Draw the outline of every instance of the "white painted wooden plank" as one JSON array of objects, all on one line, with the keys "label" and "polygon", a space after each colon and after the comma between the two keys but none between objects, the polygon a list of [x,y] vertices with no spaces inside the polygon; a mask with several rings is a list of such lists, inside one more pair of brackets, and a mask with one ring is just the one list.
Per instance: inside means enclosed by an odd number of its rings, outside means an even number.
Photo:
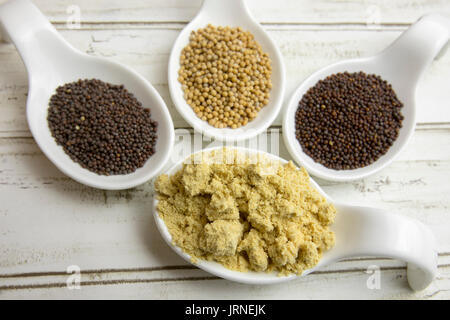
[{"label": "white painted wooden plank", "polygon": [[[423,14],[434,11],[445,12],[450,12],[450,3],[445,0],[436,0],[432,1],[422,0],[411,1],[407,0],[356,0],[349,1],[331,0],[283,0],[279,1],[265,0],[245,0],[250,10],[258,21],[265,23],[364,23],[373,21],[383,23],[411,23]],[[69,0],[57,1],[35,0],[36,5],[53,21],[65,23],[70,13],[70,6],[77,5],[81,10],[81,21],[99,22],[186,22],[191,20],[200,8],[202,0],[156,0],[145,2],[138,0],[130,0],[126,1],[114,0],[91,1],[87,0]]]},{"label": "white painted wooden plank", "polygon": [[[326,191],[337,200],[376,206],[419,219],[431,227],[438,237],[440,254],[438,278],[426,291],[413,294],[407,286],[403,262],[381,259],[354,259],[333,264],[320,272],[287,284],[267,287],[244,286],[221,280],[211,280],[211,276],[198,269],[152,270],[160,267],[188,265],[164,244],[155,227],[149,209],[152,193],[150,183],[131,190],[116,192],[106,192],[84,187],[61,174],[42,154],[33,141],[29,136],[24,114],[27,88],[27,76],[14,46],[0,44],[0,137],[13,137],[0,139],[0,293],[0,299],[21,298],[229,298],[233,299],[260,298],[415,298],[450,299],[450,237],[449,233],[450,193],[450,150],[442,146],[448,145],[450,117],[448,83],[450,72],[450,54],[445,54],[431,65],[418,89],[418,120],[420,124],[412,142],[396,162],[375,176],[359,181],[341,184],[319,181]],[[450,2],[445,0],[349,1],[326,1],[288,0],[275,2],[267,0],[247,0],[251,11],[265,26],[282,51],[288,72],[287,97],[306,76],[320,67],[339,60],[373,54],[389,44],[409,24],[425,13],[433,11],[450,12]],[[201,0],[105,1],[49,1],[39,0],[37,4],[74,46],[90,54],[107,57],[131,66],[152,82],[168,104],[177,127],[188,126],[174,110],[169,97],[166,76],[168,55],[176,35],[198,10]],[[84,284],[81,290],[64,289],[66,267],[73,264],[91,272],[83,275]],[[364,272],[369,263],[382,267],[382,290],[368,290],[366,284],[368,275]],[[65,9],[74,4],[81,8],[82,30],[68,30],[65,24],[68,14]],[[380,23],[375,29],[365,26],[368,21]],[[281,145],[281,156],[288,157],[285,147]],[[32,275],[4,276],[24,272]],[[38,272],[53,272],[58,274],[42,275]]]},{"label": "white painted wooden plank", "polygon": [[[81,286],[89,286],[93,285],[102,286],[114,284],[156,282],[190,280],[200,280],[217,278],[191,265],[180,265],[175,266],[156,268],[113,269],[103,270],[80,270],[80,282]],[[67,281],[71,274],[67,270],[62,270],[57,272],[37,272],[17,274],[0,274],[0,291],[5,290],[18,290],[48,288],[58,288],[67,286]],[[354,273],[352,274],[363,273],[375,266],[382,272],[388,272],[396,270],[402,272],[406,271],[404,262],[386,259],[366,257],[367,258],[356,258],[338,262],[323,268],[319,271],[315,272],[315,275],[334,275],[336,278],[343,274]],[[438,272],[437,281],[446,276],[447,272],[449,271],[450,253],[438,257]],[[404,276],[399,282],[405,280]]]},{"label": "white painted wooden plank", "polygon": [[[65,287],[6,290],[0,291],[0,299],[46,299],[50,298],[67,299],[96,299],[100,298],[114,299],[118,298],[123,299],[233,299],[244,300],[249,298],[256,299],[390,299],[450,299],[450,273],[448,267],[442,269],[439,279],[432,284],[426,290],[414,293],[409,288],[406,281],[406,273],[404,269],[382,271],[380,279],[380,289],[368,289],[367,282],[369,275],[362,270],[340,274],[313,274],[286,283],[267,286],[245,285],[208,277],[202,280],[185,280],[179,279],[154,282],[150,280],[146,282],[81,286],[80,290],[69,290]],[[197,269],[186,273],[192,274],[203,273]],[[169,273],[177,274],[173,270]]]},{"label": "white painted wooden plank", "polygon": [[[176,111],[171,101],[167,85],[167,69],[168,57],[172,45],[180,29],[171,30],[149,27],[149,28],[102,30],[69,30],[65,29],[61,30],[62,35],[79,50],[98,56],[103,56],[128,65],[144,76],[154,85],[168,105],[176,127],[187,127],[187,124]],[[285,102],[301,81],[319,68],[340,60],[373,54],[385,47],[399,35],[400,30],[387,28],[383,33],[370,30],[310,30],[278,28],[273,27],[268,31],[280,48],[284,57],[287,73],[287,88]],[[25,108],[27,89],[27,77],[25,69],[13,45],[1,43],[0,48],[0,109],[2,116],[0,120],[0,136],[20,136],[29,135],[25,115]],[[447,104],[450,99],[450,92],[447,87],[450,76],[450,51],[430,66],[420,84],[417,93],[418,123],[435,123],[450,122],[450,109]],[[281,124],[281,116],[273,123],[277,125]]]},{"label": "white painted wooden plank", "polygon": [[[0,274],[45,271],[63,271],[68,265],[77,264],[83,269],[138,268],[156,267],[186,264],[167,248],[156,229],[150,210],[152,198],[151,182],[127,191],[109,192],[87,188],[64,176],[46,159],[32,140],[28,138],[2,138],[0,142],[0,201],[2,205],[0,209]],[[406,152],[406,156],[371,178],[342,184],[318,181],[335,200],[378,206],[419,219],[431,227],[439,240],[440,252],[450,252],[449,219],[450,200],[447,196],[450,192],[450,186],[447,182],[450,176],[450,149],[440,147],[449,137],[449,130],[418,130]],[[282,145],[279,150],[283,157],[288,158],[286,151]],[[430,141],[435,140],[435,144],[422,144],[424,140]]]}]

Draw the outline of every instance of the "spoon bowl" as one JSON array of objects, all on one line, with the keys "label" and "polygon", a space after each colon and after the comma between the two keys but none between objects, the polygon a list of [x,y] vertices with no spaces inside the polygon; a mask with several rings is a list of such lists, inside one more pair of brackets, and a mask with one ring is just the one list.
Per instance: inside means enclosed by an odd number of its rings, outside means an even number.
[{"label": "spoon bowl", "polygon": [[[150,179],[160,171],[170,155],[174,140],[174,132],[172,120],[164,102],[158,93],[147,80],[124,65],[101,58],[87,55],[73,48],[62,38],[34,5],[27,0],[18,0],[5,3],[0,8],[0,25],[3,31],[15,44],[26,66],[29,77],[29,89],[27,103],[27,119],[30,130],[36,142],[48,158],[64,173],[79,182],[92,187],[111,190],[131,188],[143,183]],[[158,122],[156,152],[147,161],[143,167],[130,174],[105,176],[97,174],[83,168],[72,160],[56,142],[52,136],[47,123],[47,112],[50,97],[54,94],[57,87],[81,79],[91,79],[95,78],[114,84],[121,84],[141,102],[144,107],[150,108],[152,118]]]},{"label": "spoon bowl", "polygon": [[[307,275],[336,261],[355,256],[380,256],[402,260],[408,262],[407,269],[408,281],[413,290],[422,290],[431,283],[437,273],[437,245],[433,234],[427,227],[417,220],[389,213],[379,209],[336,203],[337,212],[335,221],[331,228],[335,235],[336,240],[335,247],[324,253],[322,259],[314,268],[304,271],[301,276]],[[172,242],[172,237],[164,222],[160,217],[157,208],[158,200],[155,196],[153,203],[153,212],[156,224],[163,238],[170,247],[185,260],[216,276],[233,281],[249,284],[271,284],[284,282],[301,277],[297,275],[281,276],[274,272],[241,272],[230,270],[216,262],[201,260],[196,263],[192,262],[190,256]],[[181,169],[186,161],[193,158],[194,154],[216,152],[220,150],[235,150],[246,155],[261,155],[267,159],[284,165],[287,161],[275,155],[260,151],[237,147],[229,148],[216,147],[204,150],[193,154],[172,166],[164,173],[171,176]],[[310,182],[328,201],[334,202],[319,186],[314,180],[310,178]]]},{"label": "spoon bowl", "polygon": [[[436,14],[430,14],[422,18],[401,35],[392,45],[379,54],[372,57],[349,60],[336,63],[322,69],[309,76],[298,88],[291,97],[285,111],[283,121],[283,138],[289,152],[298,164],[302,165],[313,175],[327,180],[338,181],[348,181],[363,178],[375,173],[389,165],[407,144],[414,132],[416,120],[416,86],[426,68],[447,42],[450,36],[450,23],[447,17]],[[368,74],[376,74],[391,84],[399,99],[404,105],[401,111],[404,117],[399,135],[387,152],[372,164],[361,168],[349,170],[337,170],[328,168],[316,162],[304,152],[296,137],[295,116],[299,102],[305,93],[319,81],[331,75],[346,71],[351,73],[362,71]]]},{"label": "spoon bowl", "polygon": [[[197,15],[181,32],[174,44],[169,58],[168,75],[168,81],[171,97],[177,110],[188,123],[197,131],[209,137],[222,141],[229,140],[238,141],[252,138],[266,130],[275,119],[281,109],[285,88],[285,72],[282,57],[277,47],[264,30],[251,15],[244,0],[204,0],[200,11]],[[178,72],[180,68],[180,55],[184,47],[188,45],[191,32],[207,26],[209,24],[220,26],[240,27],[252,33],[264,52],[268,53],[272,63],[272,72],[271,79],[273,84],[268,104],[258,113],[257,117],[244,126],[236,129],[226,128],[216,128],[198,117],[184,99],[182,87],[178,80]]]}]

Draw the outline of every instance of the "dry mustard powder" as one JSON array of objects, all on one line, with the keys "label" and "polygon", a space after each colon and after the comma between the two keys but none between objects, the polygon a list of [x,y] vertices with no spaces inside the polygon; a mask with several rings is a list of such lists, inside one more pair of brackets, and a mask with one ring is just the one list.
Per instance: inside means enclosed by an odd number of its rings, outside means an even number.
[{"label": "dry mustard powder", "polygon": [[[229,269],[240,271],[277,271],[280,275],[299,274],[315,266],[319,261],[323,253],[334,246],[334,234],[328,227],[333,223],[336,210],[311,184],[306,170],[297,168],[292,162],[285,164],[266,160],[251,161],[249,157],[244,157],[236,152],[224,150],[217,152],[212,152],[199,163],[184,164],[182,169],[171,176],[161,175],[155,183],[159,201],[157,208],[171,235],[174,244],[192,257],[193,262],[202,259],[219,262]],[[217,156],[221,151],[228,152],[227,162],[207,161]],[[234,153],[230,161],[230,152]]]}]

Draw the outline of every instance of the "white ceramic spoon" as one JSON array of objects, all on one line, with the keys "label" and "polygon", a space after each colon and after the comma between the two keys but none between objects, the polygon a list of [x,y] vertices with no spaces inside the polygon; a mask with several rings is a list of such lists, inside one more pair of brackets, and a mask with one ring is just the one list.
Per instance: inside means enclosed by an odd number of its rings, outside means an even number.
[{"label": "white ceramic spoon", "polygon": [[[188,123],[198,132],[221,141],[229,140],[236,141],[252,138],[266,130],[275,119],[279,112],[282,104],[285,88],[285,72],[282,57],[277,47],[263,29],[250,14],[244,0],[204,0],[200,11],[197,15],[182,31],[178,37],[172,49],[169,61],[168,72],[168,81],[171,97],[177,110]],[[189,42],[189,37],[192,31],[208,26],[209,23],[215,26],[222,26],[241,27],[245,30],[249,31],[254,35],[256,40],[261,46],[264,52],[267,52],[272,62],[272,74],[271,79],[273,84],[268,105],[261,109],[256,118],[243,127],[236,129],[225,128],[223,129],[215,128],[199,118],[185,101],[182,88],[178,80],[178,72],[180,68],[179,58],[182,50]]]},{"label": "white ceramic spoon", "polygon": [[[407,262],[407,273],[408,281],[412,289],[421,290],[427,287],[433,280],[437,271],[437,244],[434,236],[427,226],[416,220],[406,217],[389,213],[379,209],[335,203],[337,210],[335,222],[331,228],[335,232],[336,240],[335,247],[325,253],[317,266],[304,272],[302,276],[306,275],[341,259],[358,256],[373,256],[397,259]],[[229,270],[218,263],[201,260],[195,265],[202,269],[215,275],[233,281],[250,284],[272,284],[292,280],[299,277],[295,275],[280,277],[275,273],[239,272]],[[164,222],[159,216],[157,209],[158,201],[155,196],[153,203],[153,213],[158,228],[167,244],[185,260],[192,263],[189,255],[173,244],[171,236]],[[287,161],[274,155],[265,152],[241,148],[231,148],[250,155],[255,154],[262,154],[272,160],[287,164]],[[165,172],[167,175],[172,175],[182,168],[184,159]],[[333,202],[315,182],[311,179],[312,185],[331,202]],[[199,151],[204,153],[222,149],[218,147]]]},{"label": "white ceramic spoon", "polygon": [[[9,39],[15,44],[27,68],[29,79],[29,89],[27,103],[27,119],[30,130],[36,142],[49,159],[64,173],[81,183],[94,187],[104,189],[127,189],[146,182],[158,173],[168,159],[174,142],[174,131],[171,117],[163,100],[149,82],[137,73],[126,67],[115,62],[85,54],[75,49],[64,40],[55,29],[34,5],[27,0],[18,0],[8,2],[0,6],[0,25],[4,38]],[[125,175],[103,176],[94,173],[83,168],[72,160],[55,141],[50,132],[47,122],[47,111],[50,96],[54,94],[57,87],[66,83],[75,81],[81,78],[96,78],[114,84],[123,84],[128,91],[134,94],[143,105],[151,109],[151,117],[158,122],[158,137],[155,154],[149,158],[143,167],[130,174]]]},{"label": "white ceramic spoon", "polygon": [[[402,34],[393,44],[379,54],[372,57],[342,61],[319,70],[306,79],[294,93],[286,107],[283,120],[283,137],[288,150],[297,163],[304,166],[311,174],[324,179],[335,181],[346,181],[363,178],[372,174],[389,165],[404,147],[414,132],[416,113],[416,88],[419,81],[426,68],[445,45],[450,37],[450,19],[440,14],[431,14],[423,17]],[[332,74],[345,71],[352,72],[363,71],[369,74],[376,74],[391,83],[400,100],[405,104],[401,111],[404,116],[403,125],[398,137],[387,153],[369,166],[352,170],[338,170],[330,169],[316,162],[302,151],[301,147],[295,136],[295,115],[299,102],[306,91],[320,80]]]}]

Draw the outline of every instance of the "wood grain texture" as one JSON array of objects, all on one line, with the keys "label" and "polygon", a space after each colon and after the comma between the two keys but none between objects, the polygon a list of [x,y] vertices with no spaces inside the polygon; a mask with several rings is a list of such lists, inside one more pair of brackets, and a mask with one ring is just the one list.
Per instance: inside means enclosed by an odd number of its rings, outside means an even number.
[{"label": "wood grain texture", "polygon": [[[176,127],[187,127],[188,125],[175,109],[171,101],[167,84],[167,67],[170,50],[182,26],[172,29],[161,29],[154,26],[138,27],[122,26],[105,29],[96,27],[78,30],[60,29],[61,34],[75,47],[86,53],[111,59],[128,65],[149,80],[162,96],[169,108]],[[387,46],[400,34],[403,29],[389,28],[381,32],[370,30],[332,30],[326,29],[310,30],[294,27],[270,27],[269,33],[280,48],[283,55],[287,73],[285,102],[305,78],[318,69],[336,61],[375,54]],[[27,74],[19,55],[12,44],[1,43],[0,48],[0,107],[0,136],[22,136],[28,134],[25,112],[25,106],[27,90]],[[450,123],[450,92],[447,88],[450,77],[450,53],[446,53],[432,63],[426,72],[417,89],[417,123]],[[282,112],[273,125],[280,125]]]},{"label": "wood grain texture", "polygon": [[[0,216],[2,220],[0,227],[0,291],[7,297],[33,296],[42,290],[51,297],[57,294],[70,297],[95,295],[98,286],[103,287],[110,297],[121,296],[120,286],[126,288],[123,293],[138,297],[138,288],[151,287],[168,290],[168,297],[181,297],[173,289],[178,286],[188,291],[200,281],[205,285],[201,293],[191,293],[199,298],[219,294],[215,286],[219,280],[231,289],[240,286],[216,279],[199,270],[192,269],[166,246],[156,229],[150,209],[152,198],[152,186],[151,181],[135,189],[124,191],[102,191],[85,187],[62,175],[43,155],[31,138],[2,138],[0,142],[0,161],[2,168],[0,179]],[[448,272],[450,245],[449,228],[450,188],[446,182],[450,166],[450,150],[440,146],[448,137],[450,129],[418,129],[410,145],[398,161],[375,176],[361,181],[337,184],[318,180],[322,187],[336,200],[377,206],[421,220],[433,229],[438,238],[441,255],[439,259],[440,278],[424,293],[415,296],[407,289],[404,264],[398,261],[373,258],[347,260],[334,264],[316,273],[313,278],[301,279],[285,287],[283,297],[290,298],[305,298],[309,296],[299,294],[308,284],[321,287],[333,282],[337,290],[344,289],[350,280],[353,286],[361,286],[346,296],[356,298],[363,291],[370,295],[374,292],[364,287],[368,276],[365,272],[369,265],[381,266],[383,283],[389,290],[382,292],[401,297],[441,297],[449,289]],[[65,289],[66,269],[69,265],[77,265],[88,272],[83,275],[83,286],[81,291]],[[271,287],[261,292],[265,298],[279,293]],[[289,158],[282,144],[279,149],[282,157]],[[434,143],[426,145],[422,141],[429,141],[432,136]],[[316,288],[315,295],[326,290]],[[244,290],[242,297],[249,293]],[[186,138],[181,143],[189,142]]]},{"label": "wood grain texture", "polygon": [[[0,292],[0,297],[12,298],[52,298],[56,297],[72,299],[79,298],[96,298],[103,297],[129,299],[218,299],[264,299],[268,297],[275,299],[340,299],[359,298],[364,297],[374,299],[399,299],[403,298],[416,299],[444,299],[448,296],[449,278],[449,267],[439,267],[440,276],[438,281],[422,292],[412,294],[406,283],[404,267],[382,269],[381,286],[379,290],[368,290],[366,284],[368,276],[365,267],[340,273],[326,272],[312,275],[283,284],[267,286],[242,285],[219,279],[209,275],[198,269],[186,270],[176,270],[160,272],[148,272],[105,274],[82,275],[83,284],[80,290],[69,290],[65,288],[65,277],[61,277],[58,283],[31,287],[18,289],[5,289]],[[41,282],[50,281],[42,278]],[[372,260],[365,263],[373,263]]]},{"label": "wood grain texture", "polygon": [[[281,1],[265,0],[245,0],[250,10],[258,21],[265,23],[273,23],[277,24],[284,23],[315,24],[319,23],[346,24],[350,23],[363,24],[373,21],[385,24],[408,24],[414,21],[424,14],[432,11],[450,12],[450,3],[445,0],[417,0],[413,1],[407,0],[353,0],[349,1],[333,0],[285,0]],[[202,0],[158,0],[146,1],[138,0],[118,1],[104,0],[98,1],[82,0],[77,1],[69,0],[57,1],[35,0],[36,5],[54,22],[65,23],[69,14],[66,10],[72,5],[77,5],[81,10],[81,17],[83,22],[111,23],[124,22],[142,23],[165,22],[188,22],[194,17],[201,5]]]},{"label": "wood grain texture", "polygon": [[[150,209],[153,191],[151,181],[134,189],[122,191],[102,191],[83,186],[63,175],[41,152],[30,135],[25,118],[25,106],[28,87],[26,71],[13,45],[0,42],[0,299],[27,298],[146,298],[150,299],[205,298],[245,299],[250,297],[264,299],[353,298],[386,299],[450,299],[450,147],[450,115],[448,82],[450,78],[450,53],[445,53],[428,68],[417,90],[418,126],[410,144],[393,164],[372,177],[347,184],[316,180],[332,198],[345,202],[375,206],[421,220],[435,232],[439,243],[438,276],[431,286],[422,292],[413,293],[407,285],[405,264],[400,261],[371,257],[348,259],[329,266],[309,276],[285,284],[270,286],[246,286],[219,279],[188,264],[169,249],[157,231]],[[319,68],[339,60],[370,55],[382,50],[422,14],[435,11],[450,12],[450,2],[446,0],[344,1],[272,0],[247,0],[251,12],[262,23],[281,50],[287,69],[287,91],[285,101],[304,78]],[[192,131],[175,110],[169,97],[166,72],[169,52],[178,33],[195,14],[200,6],[201,0],[59,1],[40,0],[35,2],[73,46],[89,54],[105,57],[129,65],[150,81],[166,101],[177,129],[176,151],[190,143]],[[66,268],[71,265],[81,266],[82,290],[68,290]],[[381,268],[381,290],[367,289],[367,269],[371,264]],[[81,30],[71,30],[66,25],[69,5],[77,5],[81,10]],[[279,117],[271,129],[272,135],[278,139],[280,156],[290,158],[280,138]]]}]

